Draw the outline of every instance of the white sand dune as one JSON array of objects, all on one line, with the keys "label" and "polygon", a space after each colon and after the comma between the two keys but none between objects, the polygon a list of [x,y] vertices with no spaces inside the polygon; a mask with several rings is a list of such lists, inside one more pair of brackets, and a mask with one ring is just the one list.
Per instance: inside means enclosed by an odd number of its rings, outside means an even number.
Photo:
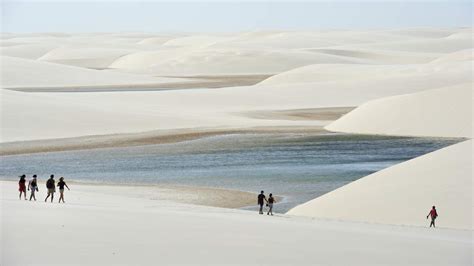
[{"label": "white sand dune", "polygon": [[1,55],[4,56],[18,57],[28,59],[37,59],[44,55],[58,46],[57,44],[49,43],[37,43],[33,44],[15,44],[8,46],[1,47],[0,52]]},{"label": "white sand dune", "polygon": [[339,48],[334,49],[334,48],[329,49],[327,48],[318,48],[314,49],[306,49],[306,51],[310,51],[340,56],[344,57],[362,60],[368,64],[377,64],[381,65],[386,64],[417,64],[426,63],[438,57],[439,57],[439,53],[420,53],[416,52],[377,50],[372,49],[368,50],[361,49],[357,48],[347,48],[343,49]]},{"label": "white sand dune", "polygon": [[72,47],[61,47],[49,51],[38,59],[40,61],[45,61],[62,64],[77,66],[87,68],[106,68],[113,62],[118,58],[122,56],[136,51],[134,50],[119,49],[101,48],[90,48],[82,47],[78,48]]},{"label": "white sand dune", "polygon": [[174,38],[163,43],[162,46],[175,47],[191,47],[195,48],[200,47],[206,47],[214,44],[228,39],[229,37],[225,36],[221,36],[201,35],[196,35],[192,36],[189,36]]},{"label": "white sand dune", "polygon": [[466,50],[462,50],[452,53],[443,55],[436,59],[431,62],[433,63],[454,62],[465,61],[474,61],[474,49],[464,49]]},{"label": "white sand dune", "polygon": [[413,40],[391,42],[387,42],[367,44],[348,45],[344,45],[340,46],[341,48],[348,47],[356,47],[356,48],[369,50],[371,49],[378,50],[401,51],[411,52],[426,53],[449,53],[454,52],[459,50],[468,49],[472,48],[472,40],[471,35],[462,35],[457,38],[443,38],[435,39]]},{"label": "white sand dune", "polygon": [[267,49],[269,48],[279,50],[310,48],[321,47],[327,47],[337,44],[329,38],[324,38],[319,32],[304,32],[260,31],[254,31],[256,32],[245,33],[238,35],[233,38],[229,38],[211,45],[209,48],[220,49],[224,48],[243,49]]},{"label": "white sand dune", "polygon": [[412,28],[408,29],[393,29],[388,31],[389,33],[403,36],[407,36],[419,38],[441,38],[448,37],[454,34],[456,34],[460,32],[464,32],[464,30],[462,29],[437,28],[436,28]]},{"label": "white sand dune", "polygon": [[151,68],[155,65],[177,57],[179,56],[183,56],[188,53],[192,52],[192,49],[184,48],[177,48],[175,49],[162,49],[155,51],[144,51],[131,53],[127,55],[121,57],[109,64],[108,68],[131,72],[146,73],[152,73]]},{"label": "white sand dune", "polygon": [[[31,94],[8,92],[2,92],[2,111],[9,114],[5,120],[2,141],[25,140],[116,133],[132,133],[153,130],[201,127],[226,128],[265,126],[316,126],[327,125],[328,121],[307,120],[293,121],[285,119],[258,119],[247,116],[249,112],[317,108],[358,106],[368,101],[380,98],[429,90],[471,82],[472,78],[472,67],[468,52],[472,47],[451,53],[438,51],[431,53],[424,50],[406,52],[388,49],[374,50],[359,50],[358,45],[378,45],[396,48],[396,43],[403,41],[416,48],[415,43],[433,42],[447,44],[449,52],[465,45],[465,38],[454,38],[446,43],[445,39],[454,34],[470,32],[463,29],[440,29],[438,35],[434,29],[428,29],[413,37],[412,32],[382,31],[325,31],[303,32],[274,31],[213,35],[166,35],[171,38],[167,45],[147,44],[145,40],[157,40],[165,35],[133,33],[108,33],[56,35],[40,34],[6,35],[11,42],[39,44],[59,43],[63,47],[52,51],[39,61],[6,56],[2,57],[2,88],[38,87],[134,86],[187,81],[182,79],[159,78],[155,75],[186,76],[201,75],[278,74],[255,86],[214,89],[197,89],[182,91],[83,93],[51,93]],[[108,66],[114,70],[99,71],[83,68],[94,66],[105,66],[110,59],[114,62]],[[28,105],[20,104],[23,98],[39,107],[33,113]],[[44,124],[51,125],[49,130],[41,130],[41,124],[35,123],[40,115]],[[395,64],[392,58],[407,55],[402,64]],[[81,123],[73,124],[68,122],[70,116],[81,119]],[[77,67],[47,62],[43,60],[82,65]],[[114,117],[123,115],[130,123],[122,123]],[[421,54],[424,63],[410,61]],[[338,48],[340,43],[345,43],[347,48]],[[109,121],[101,126],[101,121]],[[304,39],[309,38],[305,46]]]},{"label": "white sand dune", "polygon": [[165,36],[160,36],[158,37],[153,37],[140,40],[137,44],[144,45],[153,45],[160,46],[170,40],[174,38],[175,37]]},{"label": "white sand dune", "polygon": [[295,51],[265,50],[219,49],[211,49],[209,50],[197,50],[168,60],[162,63],[154,64],[151,68],[151,72],[160,75],[213,75],[246,74],[269,74],[278,73],[302,66],[318,63],[356,63],[358,59],[348,59],[332,55],[320,54],[311,52]]},{"label": "white sand dune", "polygon": [[438,227],[465,229],[473,230],[472,186],[473,142],[469,140],[428,154],[391,167],[360,179],[320,197],[291,209],[288,214],[295,215],[376,223],[406,225],[427,226],[426,216],[432,205],[436,205],[439,215],[437,221]]},{"label": "white sand dune", "polygon": [[[442,79],[447,80],[451,80],[447,83],[465,82],[469,82],[471,78],[471,67],[470,62],[461,62],[454,65],[449,61],[447,62],[442,61],[438,63],[415,65],[375,65],[353,64],[316,64],[290,70],[273,76],[259,83],[258,85],[273,86],[306,83],[314,83],[331,81],[343,83],[349,81],[353,82],[374,80],[386,86],[393,86],[395,79],[402,81],[407,85],[411,82],[422,83],[423,79],[427,80],[425,84],[429,82],[433,87],[437,87],[436,83],[447,85],[446,82],[440,82]],[[359,87],[355,82],[354,88]],[[435,80],[439,82],[432,82]],[[423,84],[418,86],[425,86]],[[317,84],[312,85],[317,86]]]},{"label": "white sand dune", "polygon": [[375,100],[362,105],[353,111],[327,126],[326,129],[333,131],[352,133],[371,134],[398,135],[448,137],[472,137],[472,108],[474,101],[472,83],[466,83],[461,85],[405,95],[397,96]]},{"label": "white sand dune", "polygon": [[[44,196],[44,184],[40,184],[39,202],[18,201],[16,184],[12,182],[1,182],[2,230],[2,265],[151,265],[244,265],[425,265],[469,265],[472,258],[471,231],[440,229],[434,231],[426,228],[391,226],[336,221],[332,220],[282,216],[261,216],[253,212],[179,204],[150,197],[137,196],[140,192],[134,187],[120,189],[104,186],[97,186],[92,189],[83,186],[70,184],[71,190],[65,192],[67,204],[61,205],[41,202]],[[51,256],[51,250],[57,250],[60,245],[60,251]],[[38,239],[48,239],[38,244]]]},{"label": "white sand dune", "polygon": [[64,86],[68,87],[81,86],[95,86],[136,84],[145,84],[175,81],[175,79],[157,78],[147,76],[121,73],[116,73],[109,71],[102,71],[62,65],[34,60],[23,59],[14,57],[2,56],[0,60],[3,67],[1,70],[2,82],[1,87],[6,88],[37,87],[55,87]]}]

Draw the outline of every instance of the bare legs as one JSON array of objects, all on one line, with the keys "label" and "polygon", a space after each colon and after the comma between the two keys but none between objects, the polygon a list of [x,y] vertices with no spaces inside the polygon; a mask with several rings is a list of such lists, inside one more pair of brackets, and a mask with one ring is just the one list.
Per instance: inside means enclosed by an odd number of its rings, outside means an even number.
[{"label": "bare legs", "polygon": [[60,195],[59,202],[60,203],[62,199],[63,203],[65,203],[64,198],[64,196],[63,191],[60,191]]},{"label": "bare legs", "polygon": [[24,193],[24,198],[26,201],[26,191],[20,191],[19,198],[21,200],[22,193]]},{"label": "bare legs", "polygon": [[46,198],[45,199],[45,203],[51,194],[51,202],[53,202],[54,194],[55,193],[52,193],[48,192],[48,194]]},{"label": "bare legs", "polygon": [[34,188],[33,190],[32,188],[31,193],[29,198],[30,202],[33,197],[34,201],[36,201],[35,192]]},{"label": "bare legs", "polygon": [[274,204],[269,204],[269,211],[268,209],[267,215],[270,215],[270,213],[273,217],[273,211],[272,213],[273,205]]}]

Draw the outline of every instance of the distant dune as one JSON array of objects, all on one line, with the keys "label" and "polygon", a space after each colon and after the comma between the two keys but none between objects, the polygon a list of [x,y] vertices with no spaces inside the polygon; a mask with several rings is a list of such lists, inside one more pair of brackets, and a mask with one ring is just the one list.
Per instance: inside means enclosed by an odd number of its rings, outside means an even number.
[{"label": "distant dune", "polygon": [[360,106],[355,110],[329,125],[325,128],[332,131],[363,134],[377,134],[407,136],[455,137],[464,138],[472,138],[472,127],[473,83],[466,83],[461,85],[453,86],[411,94],[396,96],[374,100]]}]

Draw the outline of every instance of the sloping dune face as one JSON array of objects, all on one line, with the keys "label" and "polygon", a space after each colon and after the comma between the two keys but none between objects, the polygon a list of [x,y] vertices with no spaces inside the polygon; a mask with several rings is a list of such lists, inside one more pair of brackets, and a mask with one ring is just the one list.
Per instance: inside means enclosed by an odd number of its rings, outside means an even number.
[{"label": "sloping dune face", "polygon": [[52,50],[42,56],[37,60],[50,62],[89,68],[106,68],[114,61],[118,58],[122,56],[130,53],[136,51],[131,49],[121,49],[105,48],[67,47],[60,47]]},{"label": "sloping dune face", "polygon": [[425,219],[432,205],[436,205],[439,215],[436,225],[443,227],[472,230],[472,188],[473,142],[469,140],[414,159],[386,169],[358,180],[313,200],[298,206],[287,212],[292,215],[319,217],[376,223],[423,226],[427,226],[430,222]]},{"label": "sloping dune face", "polygon": [[167,79],[163,78],[154,78],[149,76],[137,75],[126,73],[122,73],[107,71],[99,71],[83,68],[63,65],[35,60],[29,60],[15,57],[1,56],[1,62],[4,67],[1,69],[2,83],[2,87],[7,88],[17,88],[26,87],[30,88],[53,87],[90,86],[118,85],[123,84],[138,84],[157,83]]},{"label": "sloping dune face", "polygon": [[326,127],[328,130],[342,132],[365,134],[403,135],[418,136],[449,137],[472,138],[472,107],[474,102],[472,97],[473,87],[473,83],[465,83],[465,84],[412,94],[396,96],[375,100],[362,105],[353,111]]}]

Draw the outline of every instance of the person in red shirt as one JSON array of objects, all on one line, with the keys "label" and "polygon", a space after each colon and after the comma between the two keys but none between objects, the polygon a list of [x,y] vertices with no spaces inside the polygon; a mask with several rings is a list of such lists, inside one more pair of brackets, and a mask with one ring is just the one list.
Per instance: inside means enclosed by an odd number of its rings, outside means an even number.
[{"label": "person in red shirt", "polygon": [[430,228],[433,226],[435,229],[435,219],[436,219],[438,215],[436,209],[436,208],[437,207],[433,206],[426,218],[430,217],[431,215],[431,219]]},{"label": "person in red shirt", "polygon": [[22,194],[24,194],[24,198],[26,201],[26,175],[20,175],[22,176],[18,176],[20,177],[19,184],[19,193],[20,191],[19,197],[21,201],[21,199]]}]

